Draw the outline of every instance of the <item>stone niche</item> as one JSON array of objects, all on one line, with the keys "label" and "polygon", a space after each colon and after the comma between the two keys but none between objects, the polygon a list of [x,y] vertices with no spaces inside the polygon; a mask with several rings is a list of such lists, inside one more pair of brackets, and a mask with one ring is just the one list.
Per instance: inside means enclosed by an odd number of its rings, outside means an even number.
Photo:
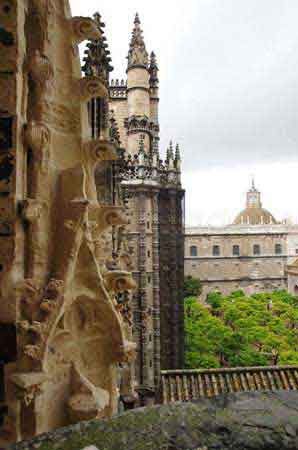
[{"label": "stone niche", "polygon": [[[93,98],[108,100],[108,80],[95,74],[82,76],[77,45],[85,39],[100,40],[102,36],[101,22],[87,17],[72,17],[67,0],[0,0],[0,293],[0,446],[85,419],[109,417],[118,410],[118,363],[128,363],[134,356],[134,345],[130,340],[130,332],[116,300],[118,294],[135,288],[130,273],[115,264],[111,269],[104,262],[110,258],[110,247],[102,245],[101,235],[126,224],[126,217],[122,205],[100,203],[95,184],[95,170],[117,159],[117,148],[109,139],[108,123],[104,122],[101,137],[92,137],[88,120],[87,103]],[[132,379],[126,379],[128,386]]]}]

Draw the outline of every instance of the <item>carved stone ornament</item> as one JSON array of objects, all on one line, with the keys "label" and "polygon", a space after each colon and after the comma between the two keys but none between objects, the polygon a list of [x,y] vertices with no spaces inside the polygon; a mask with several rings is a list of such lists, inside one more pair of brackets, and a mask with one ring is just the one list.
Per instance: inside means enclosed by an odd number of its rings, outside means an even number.
[{"label": "carved stone ornament", "polygon": [[116,160],[118,157],[117,152],[117,148],[115,144],[109,141],[102,139],[97,139],[95,140],[90,140],[83,144],[87,155],[90,155],[93,160],[100,161],[109,161]]},{"label": "carved stone ornament", "polygon": [[26,345],[24,348],[24,354],[33,360],[40,361],[42,357],[42,353],[40,347],[36,345]]},{"label": "carved stone ornament", "polygon": [[109,95],[107,87],[106,87],[101,79],[101,78],[94,76],[87,76],[78,80],[78,87],[80,95],[81,100],[86,102],[90,100],[95,97],[104,98],[108,98]]},{"label": "carved stone ornament", "polygon": [[41,202],[34,199],[27,198],[27,199],[22,202],[22,215],[24,219],[30,223],[33,223],[37,221],[41,216],[43,205]]},{"label": "carved stone ornament", "polygon": [[133,290],[137,288],[135,281],[133,280],[131,272],[123,271],[119,270],[115,270],[113,271],[109,271],[104,274],[104,280],[108,290],[112,291],[116,294],[127,291]]},{"label": "carved stone ornament", "polygon": [[47,81],[53,77],[53,68],[51,63],[45,55],[42,55],[37,49],[34,54],[29,61],[29,72],[31,77],[35,82],[39,84],[43,84]]},{"label": "carved stone ornament", "polygon": [[50,132],[47,126],[41,122],[31,121],[25,127],[24,132],[24,136],[25,142],[34,152],[36,157],[42,159],[42,155],[44,154],[46,148],[48,148],[50,144]]},{"label": "carved stone ornament", "polygon": [[12,375],[10,379],[14,385],[16,390],[17,397],[24,402],[26,406],[29,406],[34,399],[37,395],[41,394],[41,388],[42,384],[46,381],[47,377],[43,372],[30,372],[26,373],[17,373]]},{"label": "carved stone ornament", "polygon": [[136,353],[136,348],[137,346],[135,342],[133,342],[125,340],[122,349],[122,353],[119,357],[119,362],[129,363],[133,361],[135,359]]},{"label": "carved stone ornament", "polygon": [[100,39],[102,35],[96,23],[92,18],[86,17],[81,17],[73,17],[71,20],[70,19],[73,33],[73,43],[78,44],[85,40],[96,40]]},{"label": "carved stone ornament", "polygon": [[125,209],[120,206],[106,206],[90,205],[89,210],[89,219],[97,224],[97,232],[101,232],[110,227],[114,226],[127,225],[129,220],[125,214]]}]

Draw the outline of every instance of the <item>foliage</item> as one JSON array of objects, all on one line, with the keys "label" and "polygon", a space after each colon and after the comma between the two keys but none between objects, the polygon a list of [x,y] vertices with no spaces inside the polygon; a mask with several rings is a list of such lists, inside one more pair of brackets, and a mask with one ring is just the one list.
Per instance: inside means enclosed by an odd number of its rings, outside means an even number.
[{"label": "foliage", "polygon": [[201,282],[199,279],[191,277],[192,276],[187,276],[184,280],[184,297],[198,296],[201,294],[202,288]]},{"label": "foliage", "polygon": [[226,297],[217,292],[208,295],[205,306],[198,302],[197,298],[191,296],[185,297],[186,368],[199,368],[271,365],[284,364],[298,364],[298,297],[292,295],[285,291],[278,291],[271,293],[254,294],[246,297],[243,291],[237,291]]}]

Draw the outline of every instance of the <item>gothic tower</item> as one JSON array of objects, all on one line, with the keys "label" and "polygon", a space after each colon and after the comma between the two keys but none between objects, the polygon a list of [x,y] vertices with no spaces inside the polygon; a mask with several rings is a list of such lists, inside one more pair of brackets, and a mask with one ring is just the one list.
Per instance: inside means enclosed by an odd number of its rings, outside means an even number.
[{"label": "gothic tower", "polygon": [[110,88],[110,106],[119,127],[121,142],[126,151],[122,163],[122,188],[131,212],[128,237],[131,252],[134,258],[133,272],[138,288],[132,300],[133,318],[133,336],[137,346],[137,358],[135,366],[135,374],[139,394],[145,400],[157,394],[161,369],[183,368],[183,247],[183,208],[184,194],[180,180],[180,154],[178,145],[174,153],[172,142],[167,150],[165,162],[161,160],[159,154],[159,131],[158,112],[159,92],[158,67],[155,54],[148,56],[138,14],[134,21],[134,26],[128,52],[127,81],[112,80]]}]

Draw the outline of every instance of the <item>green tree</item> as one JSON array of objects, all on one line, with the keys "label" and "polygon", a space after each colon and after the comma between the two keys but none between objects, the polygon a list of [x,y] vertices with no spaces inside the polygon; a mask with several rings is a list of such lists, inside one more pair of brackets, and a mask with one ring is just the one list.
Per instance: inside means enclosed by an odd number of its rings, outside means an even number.
[{"label": "green tree", "polygon": [[218,292],[209,294],[207,298],[207,307],[198,302],[197,298],[188,296],[185,300],[185,327],[186,367],[190,368],[207,367],[234,366],[274,365],[281,364],[298,364],[298,297],[292,295],[285,291],[277,291],[272,293],[256,294],[248,297],[241,291],[237,291],[228,296],[223,296]]},{"label": "green tree", "polygon": [[192,276],[187,276],[184,280],[184,298],[196,296],[197,297],[201,294],[202,290],[202,287],[201,282],[199,279],[191,277]]}]

